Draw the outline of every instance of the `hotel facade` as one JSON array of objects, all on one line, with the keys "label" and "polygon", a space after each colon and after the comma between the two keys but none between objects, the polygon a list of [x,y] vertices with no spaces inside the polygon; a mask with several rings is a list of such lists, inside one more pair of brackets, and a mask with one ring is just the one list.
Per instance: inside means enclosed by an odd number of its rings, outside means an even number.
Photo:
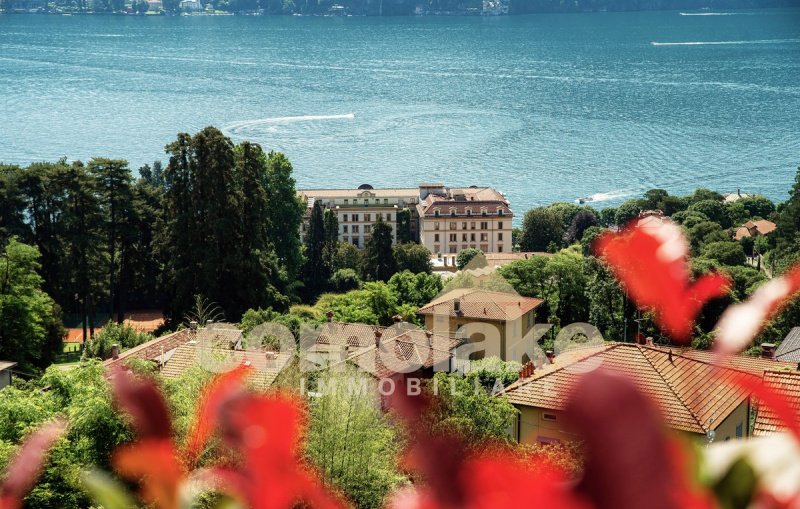
[{"label": "hotel facade", "polygon": [[299,191],[300,198],[307,207],[301,231],[301,238],[305,233],[312,208],[318,200],[324,209],[335,210],[339,224],[339,240],[350,243],[362,249],[370,237],[373,224],[380,217],[392,227],[393,240],[397,242],[398,213],[410,215],[410,231],[412,240],[419,242],[435,254],[455,254],[468,247],[474,247],[487,253],[512,252],[511,234],[513,215],[509,202],[501,192],[489,187],[448,188],[443,184],[423,184],[415,188],[398,188],[376,189],[365,183],[357,189],[312,189]]}]

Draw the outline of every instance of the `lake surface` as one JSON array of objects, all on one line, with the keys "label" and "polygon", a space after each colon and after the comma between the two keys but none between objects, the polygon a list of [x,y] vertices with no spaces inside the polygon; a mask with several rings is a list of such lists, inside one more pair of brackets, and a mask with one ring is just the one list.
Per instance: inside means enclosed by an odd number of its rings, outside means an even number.
[{"label": "lake surface", "polygon": [[0,160],[11,163],[104,156],[127,158],[134,166],[164,158],[163,147],[180,131],[193,132],[209,124],[224,128],[235,140],[250,139],[287,154],[295,166],[299,186],[350,187],[364,183],[395,187],[439,180],[451,185],[489,184],[506,193],[518,214],[535,205],[593,195],[609,204],[656,186],[681,194],[702,185],[726,192],[740,189],[784,200],[800,161],[800,9],[688,13],[670,12],[555,14],[489,18],[456,17],[446,18],[164,17],[0,15]]}]

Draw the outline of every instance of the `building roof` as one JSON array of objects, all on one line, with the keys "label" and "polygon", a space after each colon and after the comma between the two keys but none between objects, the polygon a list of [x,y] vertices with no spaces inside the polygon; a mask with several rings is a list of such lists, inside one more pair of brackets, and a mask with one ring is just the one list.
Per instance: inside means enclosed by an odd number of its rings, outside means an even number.
[{"label": "building roof", "polygon": [[16,362],[8,361],[4,361],[0,360],[0,371],[3,371],[8,370],[13,368],[18,365],[17,364]]},{"label": "building roof", "polygon": [[[582,373],[600,366],[630,376],[636,385],[659,406],[668,425],[675,429],[702,434],[715,428],[749,396],[734,384],[724,382],[745,372],[719,367],[659,348],[627,343],[610,343],[605,345],[576,350],[568,360],[556,358],[555,367],[536,371],[533,376],[520,380],[502,392],[512,404],[555,410],[562,410],[574,385]],[[720,379],[720,383],[708,384],[714,378]]]},{"label": "building roof", "polygon": [[800,362],[800,327],[793,327],[777,348],[775,352],[775,360],[790,362],[796,363]]},{"label": "building roof", "polygon": [[[446,191],[446,195],[431,193],[416,206],[420,216],[429,217],[435,217],[436,210],[439,210],[440,217],[451,217],[454,211],[456,216],[463,217],[481,217],[481,208],[485,207],[488,215],[497,215],[500,211],[504,215],[513,217],[513,213],[509,206],[508,200],[498,191],[490,187],[472,187],[468,188],[451,188]],[[471,211],[471,216],[468,216],[468,210]]]},{"label": "building roof", "polygon": [[271,354],[266,352],[204,347],[193,341],[191,341],[178,347],[161,369],[161,374],[167,378],[176,378],[195,366],[200,366],[210,372],[219,373],[231,370],[240,365],[245,364],[253,368],[246,380],[258,388],[267,389],[274,381],[282,369],[290,359],[289,354]]},{"label": "building roof", "polygon": [[345,198],[358,198],[366,191],[378,198],[419,198],[419,188],[376,188],[374,189],[308,189],[298,190],[298,194],[305,199],[310,198],[322,199]]},{"label": "building roof", "polygon": [[477,288],[459,288],[450,291],[436,298],[418,310],[419,315],[448,315],[454,317],[461,317],[499,321],[513,320],[534,309],[543,303],[541,299],[525,297],[509,293],[490,291]]},{"label": "building roof", "polygon": [[755,221],[748,221],[736,229],[734,236],[735,240],[740,240],[746,237],[762,235],[767,235],[774,231],[777,227],[775,223],[767,220],[757,220]]},{"label": "building roof", "polygon": [[355,352],[347,358],[347,362],[353,363],[363,370],[378,378],[387,378],[398,374],[425,368],[430,368],[447,363],[452,356],[452,350],[460,344],[460,340],[421,330],[394,331],[388,328],[385,334],[380,339],[380,349],[373,342],[373,345]]},{"label": "building roof", "polygon": [[669,216],[664,216],[662,212],[657,210],[648,210],[640,213],[639,218],[636,224],[636,227],[641,229],[658,228],[665,224],[673,223],[673,220]]},{"label": "building roof", "polygon": [[145,360],[157,361],[170,352],[192,339],[191,333],[187,328],[149,341],[125,351],[121,353],[115,358],[108,359],[103,363],[107,369],[118,365],[122,365],[126,360],[135,358]]},{"label": "building roof", "polygon": [[721,365],[728,368],[744,371],[760,377],[768,370],[793,369],[796,367],[796,363],[782,361],[775,359],[742,355],[730,355],[719,358],[713,351],[685,348],[672,348],[672,351],[676,354],[710,364],[718,364],[720,359],[723,361]]},{"label": "building roof", "polygon": [[322,351],[327,346],[336,347],[335,349],[349,348],[354,349],[367,347],[375,345],[375,332],[378,331],[382,333],[385,329],[384,327],[359,323],[348,323],[331,321],[325,323],[316,331],[317,335],[316,340],[317,351]]},{"label": "building roof", "polygon": [[[766,386],[788,400],[794,411],[795,417],[795,421],[800,421],[800,372],[792,370],[781,370],[777,371],[766,371],[763,376],[763,381]],[[766,405],[760,405],[755,419],[753,432],[754,436],[761,436],[773,434],[784,430],[785,429],[777,415],[771,408]]]}]

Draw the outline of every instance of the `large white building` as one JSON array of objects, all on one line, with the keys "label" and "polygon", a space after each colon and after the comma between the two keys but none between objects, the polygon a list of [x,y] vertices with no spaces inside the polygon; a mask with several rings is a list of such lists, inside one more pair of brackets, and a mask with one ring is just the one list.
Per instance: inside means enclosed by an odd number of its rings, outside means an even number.
[{"label": "large white building", "polygon": [[433,253],[455,253],[467,247],[474,247],[486,252],[508,252],[512,250],[511,234],[513,214],[508,201],[500,192],[488,187],[449,188],[441,184],[423,184],[416,188],[398,188],[376,189],[366,183],[357,189],[312,189],[299,191],[300,198],[306,203],[307,211],[301,233],[304,237],[311,208],[319,201],[323,208],[335,211],[339,222],[339,238],[362,249],[371,234],[372,226],[379,216],[392,227],[393,239],[397,241],[398,213],[410,213],[410,231],[412,239],[420,242]]}]

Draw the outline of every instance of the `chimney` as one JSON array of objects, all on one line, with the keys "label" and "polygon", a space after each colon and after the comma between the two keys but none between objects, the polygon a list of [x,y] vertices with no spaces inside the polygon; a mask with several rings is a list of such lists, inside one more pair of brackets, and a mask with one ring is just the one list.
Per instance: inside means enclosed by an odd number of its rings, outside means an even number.
[{"label": "chimney", "polygon": [[334,312],[331,310],[330,310],[326,312],[327,322],[331,323],[333,320]]},{"label": "chimney", "polygon": [[117,344],[112,344],[111,347],[111,358],[114,359],[118,359],[119,355],[119,345]]},{"label": "chimney", "polygon": [[393,316],[392,319],[394,323],[400,323],[403,321],[401,316],[398,314],[397,314]]},{"label": "chimney", "polygon": [[654,342],[653,337],[647,337],[645,340],[645,344],[648,346],[652,347],[654,346]]},{"label": "chimney", "polygon": [[522,379],[527,378],[533,375],[535,371],[534,364],[530,361],[523,366],[519,373],[519,378]]},{"label": "chimney", "polygon": [[547,359],[550,364],[553,364],[555,355],[553,350],[547,350],[545,353]]},{"label": "chimney", "polygon": [[772,343],[761,343],[761,357],[768,359],[774,359],[775,350],[776,346]]},{"label": "chimney", "polygon": [[382,332],[378,329],[375,329],[374,333],[375,337],[375,343],[376,347],[379,347],[380,345],[380,340],[382,336]]},{"label": "chimney", "polygon": [[432,347],[432,343],[433,332],[429,330],[425,330],[425,335],[427,339],[427,343],[429,347]]},{"label": "chimney", "polygon": [[671,349],[668,352],[668,360],[671,364],[673,361],[673,353]]},{"label": "chimney", "polygon": [[461,300],[460,298],[456,298],[454,301],[453,306],[454,306],[454,310],[456,313],[460,313],[461,311]]}]

